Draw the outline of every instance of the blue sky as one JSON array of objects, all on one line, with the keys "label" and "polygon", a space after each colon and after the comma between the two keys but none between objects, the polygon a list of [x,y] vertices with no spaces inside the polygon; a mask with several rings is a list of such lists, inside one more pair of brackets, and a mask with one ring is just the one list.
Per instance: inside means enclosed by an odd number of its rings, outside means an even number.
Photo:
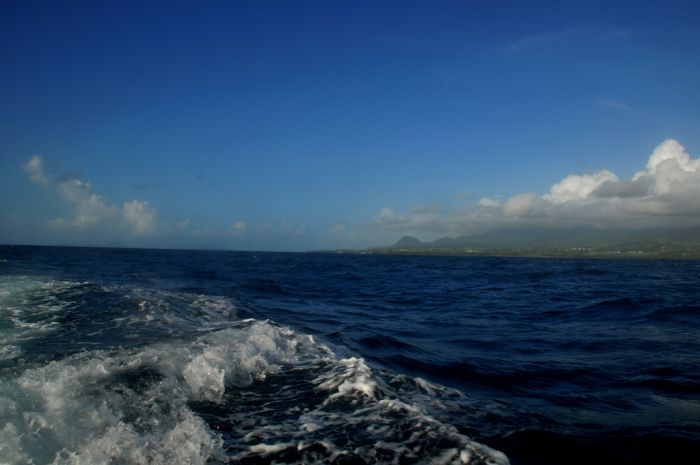
[{"label": "blue sky", "polygon": [[[341,2],[22,2],[0,3],[0,242],[289,250],[382,245],[408,233],[426,239],[530,222],[552,226],[577,222],[603,227],[619,227],[616,217],[635,227],[687,225],[700,218],[694,187],[700,139],[700,4],[691,2]],[[644,187],[635,198],[598,195],[601,183],[636,183],[645,169]],[[660,147],[657,159],[676,158],[673,167],[658,171],[674,181],[667,192],[648,158]],[[572,197],[554,195],[556,184],[577,193]]]}]

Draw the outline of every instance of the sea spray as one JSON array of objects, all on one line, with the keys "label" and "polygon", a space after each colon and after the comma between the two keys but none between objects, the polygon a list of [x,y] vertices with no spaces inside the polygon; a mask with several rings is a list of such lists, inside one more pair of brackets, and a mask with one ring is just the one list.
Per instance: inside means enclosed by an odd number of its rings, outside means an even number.
[{"label": "sea spray", "polygon": [[[339,463],[350,457],[360,463],[393,463],[399,460],[417,461],[436,456],[439,463],[508,463],[503,455],[468,439],[449,426],[433,419],[395,391],[360,358],[340,359],[327,347],[274,322],[247,320],[233,323],[229,329],[208,333],[193,340],[157,344],[138,349],[101,350],[79,353],[40,367],[28,369],[12,382],[4,384],[0,396],[7,422],[3,432],[2,461],[9,463],[103,463],[148,464],[185,463],[202,464],[249,458],[270,462],[278,459],[298,463]],[[284,385],[287,375],[292,379],[291,385]]]}]

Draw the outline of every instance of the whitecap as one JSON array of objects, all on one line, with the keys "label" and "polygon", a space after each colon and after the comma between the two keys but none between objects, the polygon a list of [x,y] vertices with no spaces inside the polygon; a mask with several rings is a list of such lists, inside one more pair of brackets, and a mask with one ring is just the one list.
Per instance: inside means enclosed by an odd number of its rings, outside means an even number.
[{"label": "whitecap", "polygon": [[[246,320],[189,341],[177,340],[136,349],[84,352],[25,371],[16,379],[0,384],[0,411],[7,422],[0,436],[3,463],[66,464],[128,464],[213,463],[259,457],[309,464],[331,463],[341,457],[355,457],[362,462],[389,463],[404,460],[443,463],[507,464],[506,457],[465,437],[453,427],[431,417],[411,396],[395,389],[384,375],[376,374],[361,357],[339,359],[328,347],[292,330],[269,321]],[[416,390],[417,398],[437,389],[422,381],[423,390]]]}]

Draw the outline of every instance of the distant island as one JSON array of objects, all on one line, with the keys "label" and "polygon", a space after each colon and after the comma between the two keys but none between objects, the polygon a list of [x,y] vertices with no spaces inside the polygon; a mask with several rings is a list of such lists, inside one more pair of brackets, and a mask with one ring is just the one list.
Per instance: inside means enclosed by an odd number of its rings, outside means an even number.
[{"label": "distant island", "polygon": [[404,236],[392,245],[358,250],[338,250],[337,253],[381,254],[403,255],[439,255],[580,258],[627,258],[650,259],[700,259],[700,228],[631,230],[606,230],[591,228],[554,229],[542,228],[504,228],[476,234],[442,238],[428,242],[424,242],[413,236]]}]

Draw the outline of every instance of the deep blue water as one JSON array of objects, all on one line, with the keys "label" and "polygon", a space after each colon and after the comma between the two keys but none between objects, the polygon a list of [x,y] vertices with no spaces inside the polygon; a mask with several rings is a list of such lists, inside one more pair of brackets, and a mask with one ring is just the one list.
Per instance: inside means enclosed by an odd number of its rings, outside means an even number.
[{"label": "deep blue water", "polygon": [[692,261],[648,261],[252,253],[0,246],[0,463],[456,463],[569,464],[693,463],[700,452],[700,263]]}]

